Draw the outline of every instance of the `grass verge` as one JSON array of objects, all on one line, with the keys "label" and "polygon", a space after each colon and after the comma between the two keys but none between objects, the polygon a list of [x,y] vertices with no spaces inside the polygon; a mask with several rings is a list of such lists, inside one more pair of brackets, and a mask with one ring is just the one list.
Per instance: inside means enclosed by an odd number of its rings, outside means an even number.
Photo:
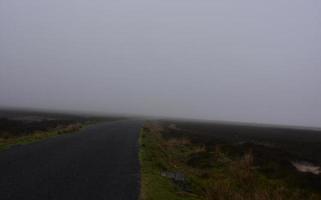
[{"label": "grass verge", "polygon": [[[143,200],[234,200],[272,200],[276,199],[281,200],[321,199],[320,194],[299,187],[293,184],[286,179],[281,177],[272,178],[261,172],[261,168],[266,167],[255,164],[255,156],[251,149],[243,149],[241,154],[238,150],[235,152],[230,144],[221,145],[207,146],[200,143],[195,143],[190,139],[188,134],[181,132],[179,137],[171,136],[164,137],[164,133],[169,129],[157,123],[146,123],[141,132],[139,141],[140,145],[140,150],[139,155],[141,166],[141,188],[140,199]],[[178,182],[168,177],[160,175],[163,172],[177,172],[182,173],[185,177],[184,182]],[[276,164],[272,160],[271,164]]]},{"label": "grass verge", "polygon": [[155,126],[152,133],[150,128],[144,127],[141,131],[139,142],[140,144],[140,150],[139,155],[141,167],[141,187],[140,200],[194,200],[198,199],[192,194],[187,193],[180,190],[172,181],[165,177],[161,176],[162,171],[170,169],[171,167],[167,162],[167,156],[162,147],[163,140],[162,140],[160,132]]},{"label": "grass verge", "polygon": [[0,138],[0,151],[8,149],[13,146],[27,144],[39,141],[45,139],[63,134],[71,133],[74,132],[78,131],[84,127],[85,125],[78,123],[74,124],[72,124],[67,126],[48,131],[42,131],[34,132],[34,133],[18,137]]}]

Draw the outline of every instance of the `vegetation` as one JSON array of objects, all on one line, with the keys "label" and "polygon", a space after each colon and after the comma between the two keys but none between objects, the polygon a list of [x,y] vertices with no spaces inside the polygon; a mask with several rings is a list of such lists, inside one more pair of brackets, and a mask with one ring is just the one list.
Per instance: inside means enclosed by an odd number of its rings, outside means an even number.
[{"label": "vegetation", "polygon": [[96,123],[107,121],[111,121],[116,120],[123,119],[122,117],[112,116],[106,117],[108,116],[83,116],[71,114],[56,113],[52,113],[21,110],[0,110],[0,151],[11,147],[15,145],[25,144],[30,143],[44,139],[62,134],[74,132],[78,131],[85,126]]},{"label": "vegetation", "polygon": [[[66,128],[71,130],[71,127],[79,126],[80,124],[85,125],[93,124],[95,123],[120,119],[115,117],[114,118],[108,117],[110,118],[104,117],[106,118],[98,117],[72,117],[68,116],[68,118],[64,116],[59,118],[51,118],[51,116],[39,116],[29,116],[15,117],[17,118],[11,117],[0,117],[0,138],[7,139],[7,138],[18,137],[34,134],[36,132],[46,132],[54,130],[62,130]],[[0,113],[1,115],[1,110]]]},{"label": "vegetation", "polygon": [[26,132],[29,134],[10,134],[10,132],[5,132],[5,134],[2,132],[0,139],[0,151],[3,150],[7,149],[15,145],[27,144],[30,143],[45,139],[51,137],[56,136],[62,134],[74,132],[80,130],[84,125],[85,124],[77,123],[73,123],[75,124],[59,125],[58,125],[54,128],[49,129],[45,130],[35,130],[31,132]]},{"label": "vegetation", "polygon": [[79,123],[83,123],[83,121],[77,120],[46,120],[17,120],[5,118],[0,118],[0,137],[5,139],[9,138],[25,136],[26,135],[33,134],[36,132],[46,132],[50,130],[57,129],[62,129],[69,126]]},{"label": "vegetation", "polygon": [[[232,199],[240,200],[251,199],[255,200],[310,199],[321,199],[320,188],[320,176],[304,173],[297,172],[289,163],[287,159],[294,159],[293,155],[278,149],[267,146],[244,142],[242,143],[227,142],[217,138],[215,139],[201,134],[195,135],[192,128],[188,129],[182,129],[170,123],[163,123],[150,122],[145,124],[140,137],[140,159],[142,170],[141,199],[147,200],[182,199],[227,200]],[[165,176],[163,172],[178,172],[184,174],[185,177],[183,181],[177,181],[171,177]]]},{"label": "vegetation", "polygon": [[161,136],[159,127],[154,126],[151,133],[151,127],[147,128],[146,126],[141,130],[140,141],[140,156],[139,154],[141,165],[141,200],[153,200],[168,199],[173,200],[184,199],[189,200],[198,199],[196,196],[190,193],[181,192],[176,186],[175,184],[165,177],[162,177],[160,174],[162,170],[169,169],[173,167],[167,162],[167,153],[163,147],[163,140]]}]

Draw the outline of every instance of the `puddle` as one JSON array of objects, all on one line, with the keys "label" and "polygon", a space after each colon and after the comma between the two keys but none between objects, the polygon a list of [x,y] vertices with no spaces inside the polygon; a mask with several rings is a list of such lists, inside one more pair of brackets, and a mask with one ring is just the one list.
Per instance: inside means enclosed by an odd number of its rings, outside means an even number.
[{"label": "puddle", "polygon": [[295,161],[297,162],[292,162],[292,164],[298,171],[306,173],[311,173],[316,175],[320,175],[321,174],[321,170],[320,166],[317,166],[311,163],[303,161]]}]

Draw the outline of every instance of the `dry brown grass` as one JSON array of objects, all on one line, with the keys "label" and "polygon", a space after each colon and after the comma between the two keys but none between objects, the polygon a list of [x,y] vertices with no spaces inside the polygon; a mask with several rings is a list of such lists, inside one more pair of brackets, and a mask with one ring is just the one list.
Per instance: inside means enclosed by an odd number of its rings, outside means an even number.
[{"label": "dry brown grass", "polygon": [[[189,194],[193,194],[197,199],[216,200],[282,200],[321,199],[316,194],[314,199],[310,194],[305,193],[299,188],[289,188],[283,180],[270,179],[262,174],[257,170],[259,166],[255,166],[255,158],[252,149],[248,149],[241,157],[239,153],[230,155],[229,149],[223,144],[219,144],[212,146],[195,143],[191,139],[184,135],[177,137],[168,137],[164,138],[162,134],[166,129],[172,129],[175,127],[170,127],[162,128],[160,124],[154,123],[150,123],[144,127],[152,132],[146,133],[156,141],[154,145],[158,151],[155,151],[160,159],[162,164],[156,166],[165,166],[166,170],[178,171],[184,173],[190,182],[192,190]],[[196,165],[188,165],[189,160],[196,157]],[[210,166],[202,167],[204,162],[211,162]],[[171,191],[176,191],[173,187]]]},{"label": "dry brown grass", "polygon": [[202,153],[207,151],[206,147],[204,146],[206,145],[198,145],[200,146],[195,146],[197,147],[193,148],[193,153]]},{"label": "dry brown grass", "polygon": [[188,139],[184,138],[176,138],[174,139],[169,139],[166,143],[166,144],[168,147],[181,146],[190,145],[191,143],[192,142]]},{"label": "dry brown grass", "polygon": [[163,130],[164,132],[164,128],[159,123],[153,122],[146,122],[144,125],[143,129],[149,130],[149,131],[154,133],[155,134],[160,134]]}]

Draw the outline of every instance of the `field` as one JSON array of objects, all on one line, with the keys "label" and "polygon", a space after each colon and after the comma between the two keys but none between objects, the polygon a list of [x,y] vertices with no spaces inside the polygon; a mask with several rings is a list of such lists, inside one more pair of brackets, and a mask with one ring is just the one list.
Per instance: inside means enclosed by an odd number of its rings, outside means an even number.
[{"label": "field", "polygon": [[146,200],[171,199],[205,199],[209,200],[220,199],[236,199],[240,200],[251,199],[263,200],[274,199],[321,199],[321,159],[319,154],[321,150],[321,132],[314,130],[291,128],[238,124],[210,123],[187,121],[155,121],[146,123],[141,133],[140,142],[140,158],[142,169],[141,199]]},{"label": "field", "polygon": [[86,126],[103,121],[114,120],[119,119],[119,117],[101,117],[87,116],[72,114],[67,114],[46,112],[42,112],[19,110],[0,110],[0,151],[7,149],[13,146],[18,145],[26,144],[34,142],[62,134],[71,133],[78,131]]}]

